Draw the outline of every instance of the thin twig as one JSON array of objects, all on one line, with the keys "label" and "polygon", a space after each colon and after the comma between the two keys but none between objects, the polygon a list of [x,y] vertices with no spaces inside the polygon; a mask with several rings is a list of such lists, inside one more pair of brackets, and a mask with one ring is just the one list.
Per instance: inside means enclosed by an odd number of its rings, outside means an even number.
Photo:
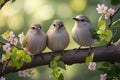
[{"label": "thin twig", "polygon": [[0,9],[9,1],[11,0],[4,0],[4,3],[0,4]]},{"label": "thin twig", "polygon": [[[111,16],[110,17],[108,27],[111,28],[113,22],[113,18],[120,10],[120,4],[119,4],[115,11],[115,13]],[[109,41],[107,45],[109,45],[107,46],[111,45],[112,40],[113,40],[116,35],[118,31],[117,29],[118,29],[116,26],[116,30],[113,36],[110,41]]]},{"label": "thin twig", "polygon": [[118,25],[115,29],[115,32],[111,39],[108,43],[107,45],[110,46],[113,39],[114,39],[118,32],[118,27],[119,29]]},{"label": "thin twig", "polygon": [[5,64],[2,69],[2,74],[4,72],[8,65],[11,59],[10,57],[5,63]]},{"label": "thin twig", "polygon": [[120,10],[120,4],[119,4],[115,11],[115,12],[110,18],[110,20],[108,25],[109,29],[111,27],[113,22],[113,18]]},{"label": "thin twig", "polygon": [[[12,44],[10,44],[10,45],[15,47],[21,50],[23,50],[23,48],[21,48]],[[6,43],[0,40],[0,44],[5,45]]]}]

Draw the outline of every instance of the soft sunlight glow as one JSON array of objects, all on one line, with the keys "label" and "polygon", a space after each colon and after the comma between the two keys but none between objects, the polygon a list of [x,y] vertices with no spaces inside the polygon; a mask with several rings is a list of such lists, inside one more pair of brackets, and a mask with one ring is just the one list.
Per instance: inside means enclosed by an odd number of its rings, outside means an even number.
[{"label": "soft sunlight glow", "polygon": [[76,11],[82,11],[86,8],[87,4],[87,1],[85,0],[71,0],[71,3],[70,4],[72,9]]},{"label": "soft sunlight glow", "polygon": [[46,0],[25,0],[24,3],[24,7],[25,13],[30,14],[35,12],[39,7],[43,6]]},{"label": "soft sunlight glow", "polygon": [[4,13],[4,16],[12,16],[16,14],[16,13],[20,11],[21,10],[10,2],[8,2],[2,9],[1,11],[3,15]]},{"label": "soft sunlight glow", "polygon": [[57,9],[57,13],[59,17],[64,18],[68,18],[72,15],[72,11],[70,7],[68,6],[70,5],[65,4],[61,4],[59,5],[58,5]]},{"label": "soft sunlight glow", "polygon": [[18,15],[11,16],[9,17],[7,23],[8,21],[8,27],[12,30],[18,30],[23,26],[24,20],[23,16],[20,14],[16,14]]},{"label": "soft sunlight glow", "polygon": [[38,20],[48,20],[52,18],[53,17],[55,13],[53,7],[50,5],[43,5],[45,6],[41,6],[39,9],[35,10],[37,11],[35,12],[33,17]]}]

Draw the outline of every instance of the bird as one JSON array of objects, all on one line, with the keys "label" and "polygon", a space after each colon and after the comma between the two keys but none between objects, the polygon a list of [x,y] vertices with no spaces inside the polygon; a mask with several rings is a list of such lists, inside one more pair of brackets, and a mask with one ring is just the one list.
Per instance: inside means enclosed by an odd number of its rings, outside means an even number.
[{"label": "bird", "polygon": [[84,15],[78,15],[72,19],[76,21],[75,22],[73,29],[72,27],[72,37],[75,42],[79,45],[81,46],[77,49],[79,49],[83,46],[86,47],[90,47],[89,52],[88,52],[89,54],[91,50],[91,46],[95,44],[99,39],[99,36],[96,31],[88,17]]},{"label": "bird", "polygon": [[[63,22],[60,20],[56,19],[56,21],[55,19],[49,28],[46,34],[47,34],[47,46],[51,51],[52,49],[53,54],[55,53],[53,52],[59,51],[64,51],[64,50],[69,44],[70,39],[69,41],[69,35],[65,27]],[[63,52],[62,53],[63,56]]]},{"label": "bird", "polygon": [[36,23],[37,24],[32,24],[29,29],[25,37],[23,42],[23,46],[24,50],[28,51],[28,53],[29,51],[31,55],[40,54],[43,50],[44,52],[44,50],[46,47],[47,37],[45,33],[42,29],[42,26],[40,24]]}]

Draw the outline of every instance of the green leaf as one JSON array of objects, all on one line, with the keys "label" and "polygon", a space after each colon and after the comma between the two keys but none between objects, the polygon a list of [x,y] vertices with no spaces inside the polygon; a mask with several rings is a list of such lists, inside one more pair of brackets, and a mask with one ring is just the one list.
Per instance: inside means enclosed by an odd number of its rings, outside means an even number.
[{"label": "green leaf", "polygon": [[58,61],[57,63],[58,67],[59,67],[66,70],[66,69],[65,65],[63,61]]},{"label": "green leaf", "polygon": [[101,46],[106,45],[108,42],[104,40],[100,41],[99,40],[98,45]]},{"label": "green leaf", "polygon": [[29,55],[25,55],[24,58],[25,62],[29,62],[27,63],[31,62],[31,56]]},{"label": "green leaf", "polygon": [[12,3],[16,1],[17,0],[12,0]]},{"label": "green leaf", "polygon": [[102,65],[105,67],[109,67],[110,66],[110,62],[104,62]]},{"label": "green leaf", "polygon": [[104,16],[104,14],[103,14],[99,17],[98,22],[103,20]]},{"label": "green leaf", "polygon": [[53,71],[54,76],[57,78],[59,78],[60,75],[59,70],[61,70],[57,67],[55,67]]},{"label": "green leaf", "polygon": [[55,62],[59,60],[61,57],[62,56],[56,56],[53,58],[53,62],[54,60]]},{"label": "green leaf", "polygon": [[21,60],[17,66],[16,65],[17,69],[19,69],[23,66],[24,62],[22,61]]},{"label": "green leaf", "polygon": [[57,63],[54,61],[50,61],[50,67],[53,68],[57,66]]},{"label": "green leaf", "polygon": [[104,30],[99,30],[98,29],[97,34],[104,34]]},{"label": "green leaf", "polygon": [[111,4],[114,5],[116,5],[120,3],[120,0],[111,0]]},{"label": "green leaf", "polygon": [[12,53],[16,53],[18,49],[15,47],[12,48]]},{"label": "green leaf", "polygon": [[117,20],[112,23],[112,26],[116,26],[119,25],[120,21],[120,19]]},{"label": "green leaf", "polygon": [[106,36],[104,34],[100,34],[102,35],[99,35],[101,41],[105,40]]},{"label": "green leaf", "polygon": [[9,59],[11,57],[12,53],[10,52],[7,53],[3,55],[5,59]]},{"label": "green leaf", "polygon": [[0,4],[3,4],[4,2],[4,0],[0,0]]},{"label": "green leaf", "polygon": [[105,34],[106,36],[105,40],[109,42],[113,35],[112,31],[110,30],[106,30]]},{"label": "green leaf", "polygon": [[18,50],[16,54],[16,55],[20,55],[18,56],[24,57],[26,55],[24,50]]},{"label": "green leaf", "polygon": [[7,31],[2,34],[5,36],[9,36],[9,33],[11,32]]},{"label": "green leaf", "polygon": [[25,62],[18,60],[20,61],[13,59],[11,60],[10,61],[10,65],[17,68],[18,69],[22,67],[24,63]]},{"label": "green leaf", "polygon": [[94,58],[94,53],[90,54],[92,55],[86,57],[86,64],[89,64],[89,62],[92,62]]},{"label": "green leaf", "polygon": [[63,74],[60,74],[59,78],[58,76],[58,80],[64,80],[64,78]]}]

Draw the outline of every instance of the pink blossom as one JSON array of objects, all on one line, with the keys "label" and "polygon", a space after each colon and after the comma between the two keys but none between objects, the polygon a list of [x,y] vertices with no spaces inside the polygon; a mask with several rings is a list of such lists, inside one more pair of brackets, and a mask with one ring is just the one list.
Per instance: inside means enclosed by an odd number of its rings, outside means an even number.
[{"label": "pink blossom", "polygon": [[5,43],[7,44],[3,45],[3,50],[7,52],[9,52],[11,49],[10,45],[11,46],[9,43]]},{"label": "pink blossom", "polygon": [[18,74],[19,77],[26,77],[27,75],[26,71],[19,71]]},{"label": "pink blossom", "polygon": [[18,44],[18,39],[16,38],[14,38],[10,40],[10,43],[16,45]]},{"label": "pink blossom", "polygon": [[88,69],[93,71],[96,70],[96,63],[94,62],[90,62],[88,68]]},{"label": "pink blossom", "polygon": [[9,35],[5,36],[6,35],[2,35],[3,39],[7,40],[8,41],[12,40],[15,36],[13,31],[10,31]]},{"label": "pink blossom", "polygon": [[19,40],[22,45],[25,37],[23,31],[20,35],[19,33]]},{"label": "pink blossom", "polygon": [[33,74],[35,73],[31,70],[26,72],[28,77],[35,75]]},{"label": "pink blossom", "polygon": [[10,34],[10,38],[14,38],[15,36],[13,31],[10,31],[9,36]]},{"label": "pink blossom", "polygon": [[114,15],[115,11],[115,10],[111,8],[109,9],[108,10],[108,11],[105,15],[105,19],[107,19],[111,16]]},{"label": "pink blossom", "polygon": [[96,5],[99,6],[95,9],[99,12],[97,13],[103,14],[101,13],[106,13],[106,10],[109,8],[103,4],[99,5],[101,4]]},{"label": "pink blossom", "polygon": [[8,41],[10,40],[10,36],[6,36],[2,35],[2,38]]},{"label": "pink blossom", "polygon": [[107,74],[101,74],[100,76],[100,80],[107,80]]},{"label": "pink blossom", "polygon": [[0,77],[0,80],[5,80],[5,77]]}]

